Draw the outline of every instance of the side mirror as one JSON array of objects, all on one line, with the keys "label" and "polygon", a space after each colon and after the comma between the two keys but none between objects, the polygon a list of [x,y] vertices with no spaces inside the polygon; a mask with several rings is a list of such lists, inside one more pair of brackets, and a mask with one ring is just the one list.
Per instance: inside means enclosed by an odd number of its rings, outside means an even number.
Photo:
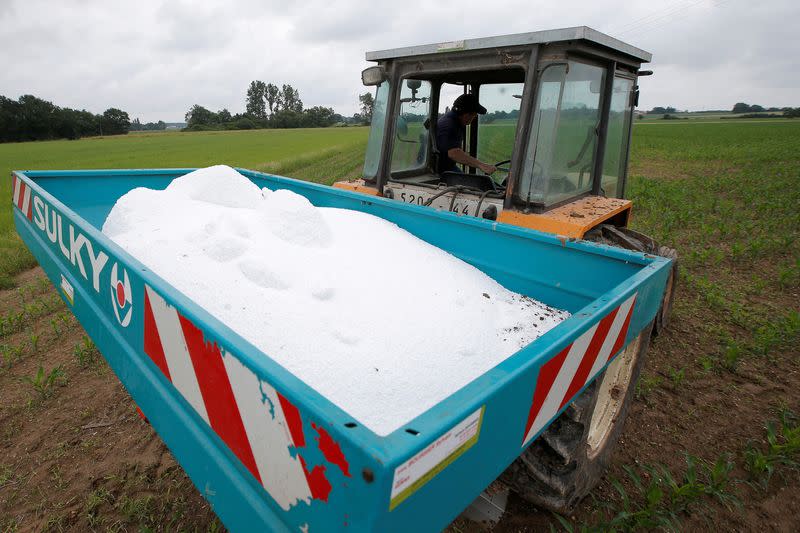
[{"label": "side mirror", "polygon": [[373,66],[363,70],[362,73],[362,82],[364,86],[375,86],[379,85],[387,79],[386,73],[383,67],[379,66]]}]

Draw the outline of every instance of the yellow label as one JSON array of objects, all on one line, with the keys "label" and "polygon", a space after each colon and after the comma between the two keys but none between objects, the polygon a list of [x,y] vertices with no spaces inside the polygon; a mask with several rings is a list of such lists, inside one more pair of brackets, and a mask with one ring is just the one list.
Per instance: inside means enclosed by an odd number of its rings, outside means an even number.
[{"label": "yellow label", "polygon": [[65,277],[62,273],[61,278],[61,283],[60,285],[63,292],[70,305],[74,305],[74,288]]}]

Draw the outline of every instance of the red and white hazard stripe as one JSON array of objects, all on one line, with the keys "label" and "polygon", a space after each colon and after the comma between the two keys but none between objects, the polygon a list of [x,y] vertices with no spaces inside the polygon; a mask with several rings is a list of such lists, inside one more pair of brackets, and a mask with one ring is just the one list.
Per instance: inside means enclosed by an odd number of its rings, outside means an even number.
[{"label": "red and white hazard stripe", "polygon": [[148,286],[145,290],[144,347],[146,353],[206,423],[212,428],[285,511],[302,500],[310,504],[312,498],[326,500],[332,487],[324,475],[325,467],[317,466],[309,471],[302,456],[298,453],[293,456],[289,449],[297,450],[306,446],[302,421],[298,409],[266,382],[260,380],[234,356],[221,350],[217,345],[205,342],[203,332]]},{"label": "red and white hazard stripe", "polygon": [[540,368],[525,429],[522,446],[526,445],[604,366],[623,347],[635,303],[636,293],[634,294],[598,322]]},{"label": "red and white hazard stripe", "polygon": [[32,212],[31,189],[28,185],[14,174],[12,176],[13,204],[24,213],[29,220],[32,220]]}]

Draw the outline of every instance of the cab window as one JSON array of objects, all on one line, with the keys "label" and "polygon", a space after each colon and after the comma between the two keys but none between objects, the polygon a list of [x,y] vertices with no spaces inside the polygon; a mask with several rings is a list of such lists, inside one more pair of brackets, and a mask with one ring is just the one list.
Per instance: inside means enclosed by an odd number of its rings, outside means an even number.
[{"label": "cab window", "polygon": [[605,196],[618,198],[623,196],[623,191],[631,124],[633,80],[625,77],[616,77],[614,81],[609,113],[605,150],[603,162],[603,173],[601,185],[601,191]]},{"label": "cab window", "polygon": [[605,71],[602,67],[571,60],[566,63],[552,64],[545,68],[540,77],[530,139],[525,158],[521,180],[517,195],[523,201],[551,205],[590,191],[592,187],[593,170],[600,116],[601,95]]},{"label": "cab window", "polygon": [[363,176],[367,179],[373,179],[377,176],[382,150],[386,120],[387,104],[390,91],[390,85],[388,81],[384,81],[377,87],[374,102],[372,120],[365,157],[365,162],[363,172]]},{"label": "cab window", "polygon": [[429,131],[425,124],[430,114],[431,83],[425,80],[411,79],[405,79],[401,91],[399,105],[399,113],[396,120],[394,145],[391,162],[391,173],[409,171],[425,168],[428,160],[429,138]]},{"label": "cab window", "polygon": [[514,145],[522,95],[524,88],[524,83],[481,84],[479,91],[479,101],[487,110],[486,114],[478,117],[478,136],[477,159],[490,164],[504,163],[492,177],[498,183],[502,182],[507,175]]}]

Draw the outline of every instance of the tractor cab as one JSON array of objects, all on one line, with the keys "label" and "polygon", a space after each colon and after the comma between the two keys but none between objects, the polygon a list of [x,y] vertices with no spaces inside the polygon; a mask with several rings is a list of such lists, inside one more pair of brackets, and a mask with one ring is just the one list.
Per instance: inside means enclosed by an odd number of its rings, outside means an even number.
[{"label": "tractor cab", "polygon": [[[650,54],[587,27],[579,27],[418,46],[367,53],[366,60],[378,63],[362,72],[363,84],[376,87],[371,125],[362,181],[338,182],[336,186],[398,200],[578,238],[602,222],[625,227],[631,205],[624,197],[632,115],[638,96],[636,81],[641,64],[650,60]],[[490,176],[466,164],[443,171],[441,161],[448,156],[436,143],[440,119],[451,109],[458,95],[474,94],[486,111],[464,127],[462,150],[473,158],[498,169]]]}]

